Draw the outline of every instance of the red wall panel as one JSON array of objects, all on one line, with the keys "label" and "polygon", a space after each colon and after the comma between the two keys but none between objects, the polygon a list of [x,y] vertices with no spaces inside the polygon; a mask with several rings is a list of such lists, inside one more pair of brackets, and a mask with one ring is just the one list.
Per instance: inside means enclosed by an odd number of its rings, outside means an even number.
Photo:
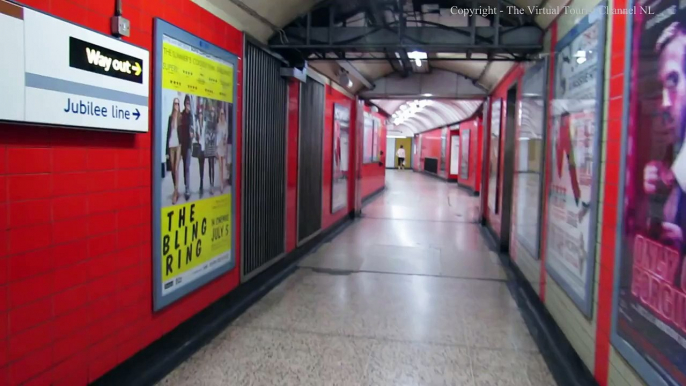
[{"label": "red wall panel", "polygon": [[[491,108],[489,108],[489,113],[491,110],[493,100],[501,99],[502,103],[500,125],[500,153],[498,161],[501,173],[497,182],[499,186],[498,192],[502,192],[504,161],[505,141],[506,135],[510,135],[513,133],[506,133],[506,129],[507,93],[509,89],[516,81],[519,86],[523,73],[523,69],[520,65],[515,64],[508,73],[493,90],[491,94]],[[493,231],[500,237],[501,227],[501,210],[497,214],[491,211],[488,205],[484,205],[484,214]],[[483,176],[485,182],[484,189],[484,203],[488,203],[488,174]],[[501,193],[497,199],[499,202],[499,208],[502,208],[503,197]],[[489,170],[489,164],[490,160],[487,160],[486,170]],[[489,139],[488,147],[498,145],[490,143]],[[483,133],[490,138],[490,133]],[[490,112],[488,117],[490,119]]]},{"label": "red wall panel", "polygon": [[[626,171],[620,171],[622,141],[621,137],[622,123],[622,111],[618,114],[609,114],[607,125],[607,140],[603,143],[604,147],[602,151],[606,156],[606,161],[604,165],[606,178],[604,186],[600,186],[604,191],[603,209],[599,223],[602,224],[601,252],[597,257],[599,261],[599,272],[597,316],[596,332],[594,374],[599,385],[604,386],[609,385],[610,355],[612,324],[612,315],[613,293],[615,282],[615,260],[617,211],[622,209],[618,199],[620,188],[619,175]],[[624,101],[625,59],[624,55],[613,55],[612,64],[610,70],[609,106],[622,105]],[[625,53],[626,41],[623,37],[626,27],[627,20],[630,16],[619,14],[611,15],[614,32],[612,42],[610,46],[613,54]],[[627,7],[627,0],[620,0],[613,5],[617,7]]]},{"label": "red wall panel", "polygon": [[[386,171],[385,167],[386,141],[386,134],[387,130],[386,121],[387,117],[380,113],[371,113],[381,121],[381,127],[378,140],[379,140],[379,151],[384,153],[380,157],[380,161],[383,165],[380,166],[378,162],[371,163],[362,165],[361,176],[362,174],[361,187],[361,195],[363,199],[367,197],[385,186],[385,177]],[[369,106],[365,106],[365,112],[371,112],[371,108]],[[362,133],[363,129],[359,131]]]},{"label": "red wall panel", "polygon": [[[326,89],[325,116],[324,133],[323,138],[324,142],[323,147],[324,151],[323,162],[323,194],[322,217],[322,227],[326,228],[332,225],[337,221],[346,216],[352,208],[347,207],[334,214],[331,213],[331,202],[333,162],[333,136],[334,104],[338,104],[346,106],[350,109],[351,114],[349,123],[353,121],[352,108],[353,100],[327,84]],[[348,184],[352,184],[353,176],[352,168],[349,166],[348,175]],[[349,138],[349,150],[352,144]],[[351,123],[349,130],[354,130]],[[352,159],[349,152],[349,160]]]},{"label": "red wall panel", "polygon": [[[20,383],[82,385],[94,380],[236,287],[239,281],[238,268],[158,313],[152,314],[151,145],[151,134],[111,133],[0,124],[0,384],[16,385]],[[131,20],[131,37],[126,40],[152,51],[153,17],[160,17],[241,57],[242,53],[242,33],[188,0],[123,0],[124,15]],[[112,2],[79,0],[27,0],[27,5],[107,34],[113,9]],[[237,101],[238,135],[235,139],[236,158],[240,162],[242,88],[239,83]],[[240,202],[241,165],[237,166],[235,199]],[[241,254],[238,236],[235,247],[237,257]],[[240,83],[242,64],[240,60],[237,71]],[[240,232],[240,222],[235,222],[236,232]]]},{"label": "red wall panel", "polygon": [[481,155],[482,149],[481,144],[482,126],[479,118],[460,123],[460,133],[469,132],[469,172],[467,178],[461,175],[458,176],[458,181],[459,183],[472,189],[477,192],[479,191],[480,173],[482,161]]},{"label": "red wall panel", "polygon": [[298,152],[299,130],[299,104],[300,82],[297,80],[291,80],[289,84],[288,95],[288,121],[287,126],[288,130],[287,137],[287,142],[288,146],[287,151],[287,190],[286,194],[287,198],[286,219],[286,251],[289,252],[296,248],[297,242],[297,190],[298,168]]},{"label": "red wall panel", "polygon": [[439,162],[438,169],[440,175],[440,162],[441,144],[441,140],[442,128],[427,131],[419,134],[417,138],[421,138],[421,142],[422,146],[420,155],[419,170],[422,171],[424,170],[424,162],[425,158],[436,158]]}]

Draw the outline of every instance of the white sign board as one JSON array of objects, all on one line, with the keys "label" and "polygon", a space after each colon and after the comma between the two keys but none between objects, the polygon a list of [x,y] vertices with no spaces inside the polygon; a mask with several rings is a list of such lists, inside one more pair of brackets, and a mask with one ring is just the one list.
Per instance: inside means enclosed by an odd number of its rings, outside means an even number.
[{"label": "white sign board", "polygon": [[39,12],[0,0],[0,52],[13,60],[0,60],[0,120],[132,132],[145,132],[149,131],[148,116],[149,80],[149,51]]},{"label": "white sign board", "polygon": [[459,173],[460,148],[460,143],[459,136],[455,135],[451,135],[451,146],[450,169],[450,175],[458,175]]}]

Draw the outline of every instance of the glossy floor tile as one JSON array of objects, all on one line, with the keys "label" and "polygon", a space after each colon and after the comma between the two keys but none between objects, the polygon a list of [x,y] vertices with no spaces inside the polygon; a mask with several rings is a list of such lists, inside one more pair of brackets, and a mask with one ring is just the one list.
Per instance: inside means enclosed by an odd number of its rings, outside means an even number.
[{"label": "glossy floor tile", "polygon": [[505,274],[496,256],[488,249],[474,220],[477,212],[478,198],[469,196],[454,185],[409,171],[387,173],[387,191],[365,208],[363,217],[335,238],[301,261],[296,272],[249,309],[218,337],[161,381],[161,385],[454,385],[485,386],[496,385],[551,386],[555,383],[506,287]]}]

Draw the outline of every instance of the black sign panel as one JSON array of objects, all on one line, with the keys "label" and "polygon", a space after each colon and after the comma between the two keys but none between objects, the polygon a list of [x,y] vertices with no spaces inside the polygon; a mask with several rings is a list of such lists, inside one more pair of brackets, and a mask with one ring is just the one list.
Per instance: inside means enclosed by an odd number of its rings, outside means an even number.
[{"label": "black sign panel", "polygon": [[143,60],[72,37],[70,37],[70,67],[99,74],[137,83],[143,83]]}]

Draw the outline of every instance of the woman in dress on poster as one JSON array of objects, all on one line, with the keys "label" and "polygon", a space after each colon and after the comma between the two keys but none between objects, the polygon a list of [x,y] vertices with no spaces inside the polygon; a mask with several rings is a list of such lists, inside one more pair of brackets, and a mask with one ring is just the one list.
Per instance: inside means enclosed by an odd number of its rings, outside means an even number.
[{"label": "woman in dress on poster", "polygon": [[204,155],[208,162],[209,170],[208,169],[210,186],[210,195],[214,195],[215,175],[215,167],[217,151],[217,118],[215,105],[216,101],[210,101],[208,119],[206,122],[205,133]]},{"label": "woman in dress on poster", "polygon": [[178,169],[181,158],[181,153],[180,128],[182,123],[181,121],[180,102],[179,98],[174,98],[172,111],[168,119],[167,138],[167,157],[168,159],[174,187],[174,191],[172,197],[172,204],[176,204],[179,198],[178,185]]},{"label": "woman in dress on poster", "polygon": [[226,180],[224,170],[227,165],[227,157],[229,128],[225,106],[220,106],[219,117],[217,125],[217,138],[218,142],[217,149],[217,154],[220,170],[220,192],[223,193],[225,188]]}]

